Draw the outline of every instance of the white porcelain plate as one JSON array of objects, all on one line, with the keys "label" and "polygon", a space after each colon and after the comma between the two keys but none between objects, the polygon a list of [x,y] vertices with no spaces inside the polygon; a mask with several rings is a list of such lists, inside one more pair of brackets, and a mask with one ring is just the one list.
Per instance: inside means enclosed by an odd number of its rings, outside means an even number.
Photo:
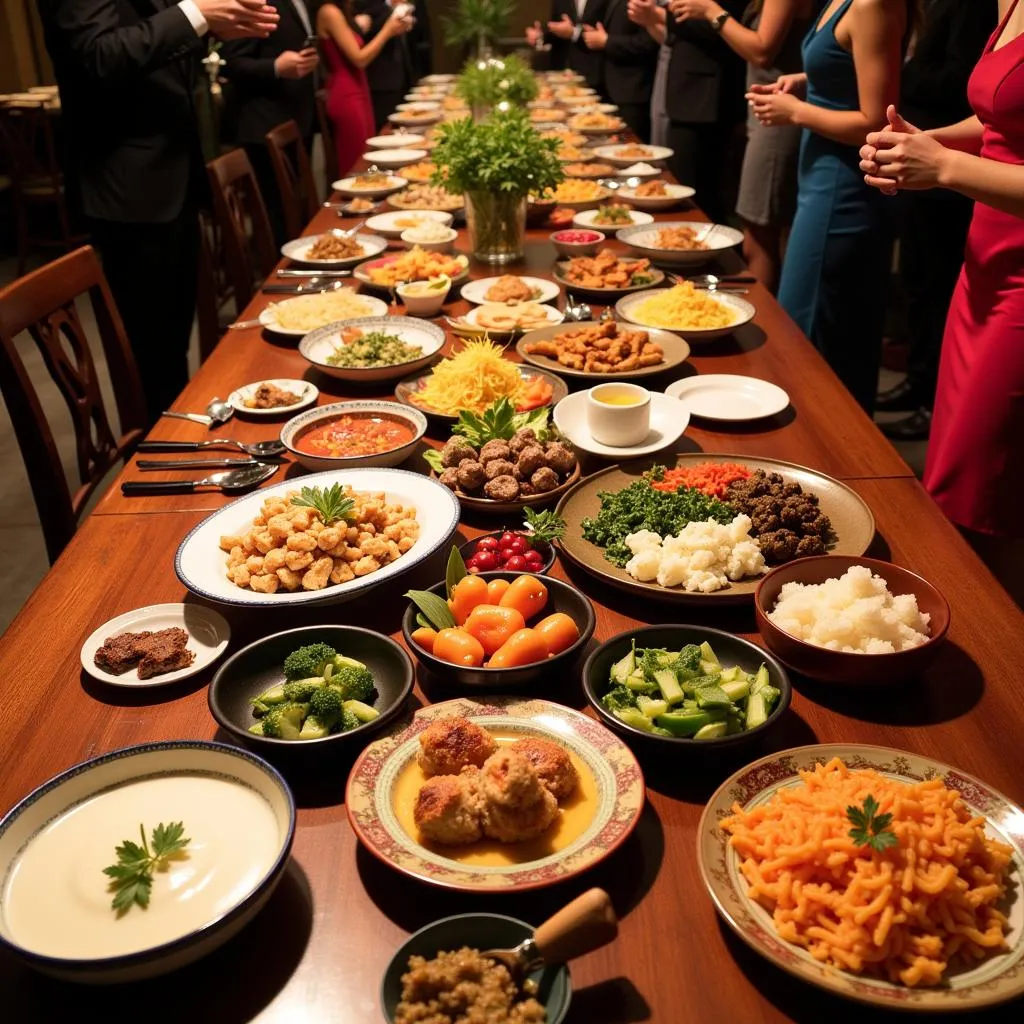
[{"label": "white porcelain plate", "polygon": [[331,186],[333,190],[346,197],[380,198],[389,195],[402,189],[408,184],[407,180],[397,175],[388,175],[387,184],[364,186],[357,181],[363,175],[354,175],[333,182]]},{"label": "white porcelain plate", "polygon": [[375,151],[371,150],[362,154],[362,159],[368,163],[376,163],[379,167],[398,168],[425,159],[427,155],[427,150],[399,147]]},{"label": "white porcelain plate", "polygon": [[[697,342],[714,339],[728,334],[752,320],[756,311],[754,306],[742,297],[729,292],[719,291],[708,295],[731,312],[735,318],[727,326],[700,328],[681,322],[667,327],[662,324],[655,325],[680,334],[692,342]],[[647,327],[656,326],[647,322],[641,313],[636,312],[638,306],[649,298],[664,290],[653,290],[633,293],[619,300],[615,306],[615,312],[621,318],[638,326]]]},{"label": "white porcelain plate", "polygon": [[556,427],[565,434],[576,448],[604,458],[623,460],[650,455],[660,451],[675,443],[685,430],[689,420],[688,411],[666,395],[651,392],[651,428],[647,437],[638,445],[627,447],[615,447],[599,443],[592,437],[587,421],[587,390],[568,395],[556,405],[553,412],[553,419]]},{"label": "white porcelain plate", "polygon": [[359,317],[378,317],[388,315],[388,306],[386,302],[378,298],[361,293],[357,295],[353,292],[353,298],[359,303],[340,315],[328,306],[325,309],[323,323],[305,324],[301,327],[282,326],[278,318],[279,307],[286,306],[290,311],[306,307],[313,312],[321,305],[313,300],[323,297],[315,294],[297,296],[269,304],[259,313],[259,321],[266,329],[282,335],[301,338],[317,328],[343,320]]},{"label": "white porcelain plate", "polygon": [[639,209],[644,210],[658,211],[667,209],[693,197],[695,193],[695,189],[689,186],[665,182],[665,196],[638,196],[634,188],[620,188],[616,194],[617,198],[628,202]]},{"label": "white porcelain plate", "polygon": [[654,222],[654,217],[650,214],[635,210],[630,210],[630,224],[619,223],[611,224],[597,223],[596,219],[600,216],[600,212],[597,208],[577,213],[573,220],[573,225],[583,229],[596,229],[604,231],[611,231],[621,227],[633,225],[646,225]]},{"label": "white porcelain plate", "polygon": [[666,394],[683,402],[690,415],[710,420],[736,422],[755,420],[774,415],[788,407],[790,400],[786,391],[770,382],[751,377],[727,374],[702,374],[682,379],[671,384],[666,390]]},{"label": "white porcelain plate", "polygon": [[[148,688],[167,684],[195,675],[216,661],[226,648],[231,634],[230,625],[217,611],[195,603],[166,603],[138,608],[109,620],[94,631],[86,640],[81,649],[80,658],[83,669],[92,677],[110,685],[131,688]],[[107,639],[128,632],[155,632],[176,627],[182,628],[189,634],[188,649],[196,654],[191,666],[145,679],[139,679],[136,669],[132,668],[120,675],[115,675],[95,664],[95,654]]]},{"label": "white porcelain plate", "polygon": [[362,248],[362,252],[342,258],[314,258],[309,255],[313,247],[324,235],[320,234],[306,236],[286,242],[281,249],[281,254],[292,261],[313,267],[328,269],[350,266],[378,255],[387,248],[387,239],[372,234],[358,233],[354,239]]},{"label": "white porcelain plate", "polygon": [[454,216],[446,211],[432,210],[420,210],[412,211],[396,210],[378,214],[368,219],[366,226],[369,230],[386,238],[393,239],[399,238],[403,231],[419,226],[427,222],[434,222],[450,228]]},{"label": "white porcelain plate", "polygon": [[[478,305],[487,304],[495,301],[487,297],[487,292],[502,278],[496,277],[488,277],[474,280],[465,284],[462,288],[461,295],[463,299]],[[534,295],[528,301],[545,303],[557,298],[561,290],[558,284],[552,281],[533,277],[516,275],[523,284],[534,290]]]},{"label": "white porcelain plate", "polygon": [[[273,417],[288,416],[315,403],[319,395],[319,389],[310,382],[294,379],[269,379],[248,384],[233,391],[227,398],[228,403],[240,414],[257,417]],[[296,395],[298,400],[294,404],[272,408],[251,408],[245,405],[245,401],[252,398],[259,387],[264,384],[268,384]]]},{"label": "white porcelain plate", "polygon": [[425,140],[423,135],[396,132],[366,139],[366,145],[374,149],[392,149],[404,147],[409,148],[418,148]]},{"label": "white porcelain plate", "polygon": [[[633,143],[617,145],[601,146],[594,149],[596,157],[616,166],[629,166],[635,163],[657,163],[670,159],[674,152],[670,147]],[[644,150],[643,154],[634,151],[638,149]]]},{"label": "white porcelain plate", "polygon": [[[664,221],[653,225],[622,228],[616,234],[616,238],[638,253],[657,263],[672,265],[686,265],[703,263],[711,259],[718,253],[739,245],[743,239],[743,233],[731,226],[687,221],[675,222]],[[696,233],[702,248],[686,249],[667,249],[659,246],[658,237],[661,229],[692,228]]]},{"label": "white porcelain plate", "polygon": [[[492,335],[515,334],[524,332],[523,327],[517,326],[508,329],[496,326],[486,326],[480,323],[479,318],[481,311],[486,310],[492,314],[500,314],[507,313],[511,318],[516,315],[516,306],[507,307],[493,304],[488,304],[483,306],[475,306],[466,313],[462,319],[473,327]],[[547,317],[547,326],[562,324],[564,318],[564,313],[553,306],[547,305],[541,305]],[[531,325],[524,330],[528,331],[538,329]]]},{"label": "white porcelain plate", "polygon": [[[459,523],[459,506],[457,498],[451,490],[421,473],[392,469],[369,468],[331,471],[303,476],[283,485],[279,483],[246,495],[212,513],[191,530],[181,542],[175,555],[175,571],[182,584],[195,594],[216,602],[235,606],[270,608],[346,601],[409,571],[447,543]],[[220,548],[221,536],[243,534],[250,529],[265,500],[272,495],[282,495],[301,486],[329,488],[335,484],[351,486],[356,492],[385,492],[387,502],[414,508],[421,532],[411,549],[396,560],[367,575],[319,590],[263,594],[235,585],[226,575],[228,554]]]}]

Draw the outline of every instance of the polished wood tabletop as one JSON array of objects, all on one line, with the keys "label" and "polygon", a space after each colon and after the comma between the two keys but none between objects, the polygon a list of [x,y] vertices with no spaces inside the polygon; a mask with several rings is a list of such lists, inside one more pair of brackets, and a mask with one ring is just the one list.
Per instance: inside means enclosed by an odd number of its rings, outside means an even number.
[{"label": "polished wood tabletop", "polygon": [[[946,595],[953,620],[942,656],[919,682],[881,692],[843,692],[795,676],[793,705],[779,728],[737,756],[707,753],[681,759],[640,753],[649,797],[638,828],[619,851],[591,872],[551,888],[519,895],[466,895],[434,889],[398,874],[361,849],[349,826],[342,800],[352,757],[307,749],[277,762],[295,792],[299,821],[289,870],[267,907],[239,936],[201,962],[167,977],[110,990],[75,987],[36,975],[8,953],[0,953],[4,1021],[86,1021],[133,1015],[148,1020],[272,1021],[362,1024],[379,1020],[378,985],[389,958],[408,933],[437,918],[471,909],[497,911],[535,922],[594,884],[609,890],[622,921],[618,941],[573,963],[572,1024],[862,1021],[888,1015],[832,997],[789,977],[749,950],[718,918],[701,882],[695,857],[697,825],[706,800],[728,773],[773,750],[817,742],[866,742],[906,749],[950,762],[1024,802],[1024,759],[1018,661],[1024,617],[766,291],[755,285],[749,296],[759,311],[753,325],[722,341],[696,347],[690,365],[698,372],[737,372],[772,380],[790,392],[792,409],[752,430],[688,428],[681,449],[768,456],[793,461],[847,480],[872,508],[879,530],[869,553],[923,574]],[[126,500],[114,485],[31,597],[0,643],[0,758],[0,811],[5,811],[33,787],[80,760],[129,744],[175,738],[224,739],[206,707],[210,669],[188,680],[145,691],[106,688],[81,671],[77,659],[83,639],[107,619],[142,605],[192,599],[176,579],[172,555],[186,532],[227,499],[216,493]],[[322,388],[321,403],[355,395],[309,369],[291,343],[251,330],[228,333],[174,406],[196,412],[241,384],[267,377],[306,377]],[[401,592],[441,578],[445,551],[400,580],[380,587],[371,602],[275,611],[221,609],[232,625],[231,652],[260,636],[302,624],[344,621],[400,638]],[[639,624],[685,621],[711,625],[758,640],[751,606],[705,609],[639,601],[559,561],[551,573],[581,588],[594,603],[598,624],[590,647]],[[254,441],[276,435],[280,422],[236,418],[213,432],[188,422],[162,420],[150,436],[184,441],[219,435]],[[512,270],[547,275],[554,257],[544,230],[531,231],[526,263]],[[460,695],[450,684],[420,674],[411,707]],[[536,694],[585,709],[577,672]],[[460,540],[502,523],[464,516]],[[971,1020],[1019,1020],[1020,1005],[971,1016]],[[312,232],[339,222],[326,210],[310,226]],[[158,479],[128,466],[121,477]],[[264,485],[278,488],[291,466]],[[251,317],[267,300],[261,296],[244,314]],[[493,272],[474,264],[475,277]]]}]

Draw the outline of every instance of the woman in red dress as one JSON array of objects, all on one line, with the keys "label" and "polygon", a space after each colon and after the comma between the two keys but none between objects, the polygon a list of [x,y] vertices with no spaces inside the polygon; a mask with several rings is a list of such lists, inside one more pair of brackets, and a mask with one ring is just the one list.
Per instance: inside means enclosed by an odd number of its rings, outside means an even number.
[{"label": "woman in red dress", "polygon": [[869,135],[861,155],[867,183],[885,190],[943,187],[976,200],[962,271],[948,316],[924,484],[948,517],[963,530],[997,575],[1020,600],[1024,547],[1024,4],[1019,0],[1000,0],[1001,21],[971,76],[967,94],[976,115],[956,125],[920,133],[890,108],[888,130]]},{"label": "woman in red dress", "polygon": [[365,151],[365,140],[377,134],[368,84],[364,69],[376,58],[389,40],[408,31],[412,26],[412,20],[393,14],[370,42],[364,45],[352,11],[352,0],[339,0],[339,4],[323,3],[317,12],[316,25],[318,35],[323,41],[323,56],[327,71],[327,111],[333,125],[339,172],[346,174]]}]

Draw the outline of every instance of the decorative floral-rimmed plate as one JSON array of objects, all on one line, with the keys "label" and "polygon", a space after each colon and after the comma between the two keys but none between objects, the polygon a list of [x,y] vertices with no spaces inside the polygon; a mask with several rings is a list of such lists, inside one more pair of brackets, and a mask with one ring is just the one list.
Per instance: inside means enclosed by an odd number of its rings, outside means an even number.
[{"label": "decorative floral-rimmed plate", "polygon": [[[627,746],[602,725],[573,709],[544,700],[492,697],[483,702],[466,699],[451,700],[419,709],[411,722],[402,723],[387,736],[369,745],[356,761],[348,780],[345,802],[350,822],[360,841],[375,856],[402,873],[437,886],[473,892],[519,892],[559,883],[594,866],[621,845],[637,825],[644,803],[644,781],[638,762]],[[568,750],[588,770],[593,782],[593,814],[583,831],[563,848],[534,860],[500,866],[466,863],[423,846],[401,823],[395,788],[403,772],[414,761],[419,747],[419,734],[437,718],[462,715],[499,736],[538,737],[552,740]]]},{"label": "decorative floral-rimmed plate", "polygon": [[[858,744],[823,744],[794,748],[766,756],[735,773],[713,794],[702,816],[698,830],[697,855],[703,881],[720,914],[737,935],[754,950],[791,975],[852,1000],[894,1010],[931,1012],[976,1010],[1024,995],[1024,903],[1019,896],[1024,877],[1024,811],[1005,796],[969,774],[929,758],[891,748]],[[910,988],[878,978],[848,973],[815,960],[807,951],[778,937],[770,913],[747,895],[747,885],[740,872],[740,861],[718,823],[731,813],[734,802],[746,808],[764,803],[780,789],[800,783],[798,771],[840,757],[851,768],[875,770],[889,777],[913,782],[940,777],[947,787],[957,790],[970,811],[987,819],[986,832],[1014,848],[1011,879],[1016,891],[1001,909],[1008,915],[1007,952],[991,956],[972,968],[955,968],[947,972],[945,985],[925,988]]]}]

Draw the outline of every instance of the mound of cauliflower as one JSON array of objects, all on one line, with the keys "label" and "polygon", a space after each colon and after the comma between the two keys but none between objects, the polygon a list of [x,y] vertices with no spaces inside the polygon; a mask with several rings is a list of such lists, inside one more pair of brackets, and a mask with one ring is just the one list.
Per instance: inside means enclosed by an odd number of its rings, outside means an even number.
[{"label": "mound of cauliflower", "polygon": [[634,556],[625,565],[626,571],[637,580],[644,582],[656,581],[662,588],[681,587],[690,593],[710,593],[728,586],[729,582],[765,573],[766,565],[756,539],[750,536],[751,520],[747,515],[739,514],[728,525],[710,521],[697,521],[689,523],[675,536],[662,537],[653,531],[644,530],[628,535],[624,541]]},{"label": "mound of cauliflower", "polygon": [[767,616],[776,626],[800,640],[835,651],[870,654],[893,653],[920,646],[928,640],[929,615],[919,611],[915,594],[892,595],[882,577],[874,575],[867,566],[851,566],[844,575],[816,584],[787,583],[781,589],[775,607]]}]

